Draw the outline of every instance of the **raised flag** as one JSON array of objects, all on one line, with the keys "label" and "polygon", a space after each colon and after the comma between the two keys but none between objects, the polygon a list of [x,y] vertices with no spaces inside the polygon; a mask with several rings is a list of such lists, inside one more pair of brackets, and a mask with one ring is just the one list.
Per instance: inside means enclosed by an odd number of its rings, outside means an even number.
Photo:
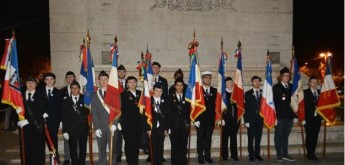
[{"label": "raised flag", "polygon": [[110,109],[109,120],[109,124],[110,124],[115,120],[119,118],[121,114],[121,100],[120,93],[124,90],[118,79],[118,74],[117,70],[118,62],[118,54],[117,37],[115,37],[115,43],[111,47],[112,65],[109,78],[109,82],[107,88],[107,94],[105,95],[104,102],[109,108]]},{"label": "raised flag", "polygon": [[195,48],[191,53],[192,53],[191,58],[191,67],[189,77],[188,86],[186,92],[186,98],[185,96],[186,101],[191,103],[191,107],[190,120],[194,122],[197,117],[206,110],[203,90],[201,84],[201,79],[200,70],[199,66],[197,62],[197,52]]},{"label": "raised flag", "polygon": [[4,70],[6,70],[7,64],[9,60],[10,56],[11,49],[12,39],[5,39],[5,47],[4,51],[0,65],[0,68]]},{"label": "raised flag", "polygon": [[292,66],[290,70],[293,72],[293,79],[292,90],[291,101],[290,105],[294,112],[297,113],[299,121],[301,122],[304,120],[305,120],[304,99],[304,94],[302,84],[301,77],[297,61],[297,59],[293,57],[292,61],[291,62],[291,66]]},{"label": "raised flag", "polygon": [[10,105],[15,109],[16,109],[19,116],[19,120],[24,120],[25,118],[25,112],[23,100],[19,78],[19,73],[18,58],[17,54],[16,41],[14,35],[13,35],[6,48],[5,52],[7,51],[8,56],[7,61],[6,71],[4,80],[2,98],[2,103]]},{"label": "raised flag", "polygon": [[275,106],[273,101],[272,76],[271,77],[272,71],[272,64],[270,60],[268,58],[266,68],[266,74],[265,76],[266,78],[264,82],[263,91],[260,106],[260,114],[263,118],[264,120],[264,124],[270,129],[274,127],[275,126],[276,118]]},{"label": "raised flag", "polygon": [[139,108],[142,113],[144,109],[145,111],[145,115],[147,118],[147,123],[152,129],[152,111],[151,102],[150,85],[148,80],[148,76],[150,73],[151,77],[153,74],[152,69],[152,67],[150,71],[149,68],[151,65],[150,61],[146,61],[146,66],[142,66],[141,69],[141,70],[143,77],[143,91],[140,98],[138,105]]},{"label": "raised flag", "polygon": [[326,71],[323,84],[321,90],[321,91],[318,102],[317,111],[323,118],[325,120],[332,125],[334,125],[336,121],[336,113],[334,109],[332,108],[339,106],[340,104],[339,98],[336,89],[332,76],[331,71],[331,57],[328,57],[326,63]]},{"label": "raised flag", "polygon": [[231,102],[232,100],[235,104],[236,102],[237,110],[237,119],[240,120],[245,112],[244,111],[244,90],[243,85],[242,66],[242,59],[241,48],[241,44],[239,41],[239,47],[236,51],[235,58],[236,56],[238,60],[237,63],[236,72],[234,84],[233,93],[231,97]]},{"label": "raised flag", "polygon": [[222,114],[226,109],[227,108],[226,106],[229,100],[226,99],[226,93],[225,78],[224,73],[225,75],[225,62],[227,59],[228,55],[224,52],[223,47],[223,40],[221,43],[221,54],[219,59],[218,76],[218,83],[216,101],[216,108],[215,121],[216,123],[220,120],[222,119]]}]

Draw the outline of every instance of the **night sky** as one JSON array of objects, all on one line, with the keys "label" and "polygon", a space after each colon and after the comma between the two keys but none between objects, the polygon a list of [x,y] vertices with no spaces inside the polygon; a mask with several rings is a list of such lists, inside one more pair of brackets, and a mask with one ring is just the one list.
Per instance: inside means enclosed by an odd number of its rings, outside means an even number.
[{"label": "night sky", "polygon": [[[334,61],[334,68],[344,71],[344,0],[294,0],[293,42],[295,47],[295,54],[301,66],[308,61],[310,67],[318,67],[320,60],[307,61],[316,57],[323,51],[329,51],[333,53]],[[22,68],[23,64],[32,65],[29,59],[36,56],[50,56],[49,19],[49,7],[48,0],[36,0],[32,1],[13,0],[9,1],[2,1],[0,8],[1,19],[0,20],[0,53],[2,57],[4,46],[4,39],[10,37],[12,28],[16,31],[19,58],[19,62]]]}]

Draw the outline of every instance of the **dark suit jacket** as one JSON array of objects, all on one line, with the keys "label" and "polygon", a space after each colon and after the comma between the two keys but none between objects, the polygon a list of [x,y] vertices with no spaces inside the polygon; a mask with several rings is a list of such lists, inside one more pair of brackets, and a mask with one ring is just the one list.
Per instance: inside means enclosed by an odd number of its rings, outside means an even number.
[{"label": "dark suit jacket", "polygon": [[82,136],[87,136],[89,130],[88,119],[89,109],[88,109],[84,106],[83,99],[83,95],[80,95],[78,101],[75,105],[72,99],[75,99],[71,97],[70,97],[64,100],[63,104],[62,113],[63,131],[64,133],[68,133],[70,137],[75,138]]},{"label": "dark suit jacket", "polygon": [[34,95],[31,96],[31,101],[27,101],[25,96],[26,92],[23,92],[24,106],[26,112],[25,113],[25,118],[29,121],[29,125],[27,126],[31,131],[32,129],[35,130],[40,131],[42,134],[43,136],[44,126],[44,121],[43,117],[44,109],[44,97],[40,96],[36,90],[34,94]]},{"label": "dark suit jacket", "polygon": [[260,115],[260,102],[262,95],[261,96],[262,91],[260,88],[259,100],[256,99],[256,92],[254,92],[254,89],[252,89],[245,92],[245,107],[244,122],[246,123],[250,123],[263,121],[262,117]]},{"label": "dark suit jacket", "polygon": [[60,89],[60,90],[63,96],[63,99],[67,99],[69,96],[70,95],[67,88],[69,87],[67,86],[64,87]]},{"label": "dark suit jacket", "polygon": [[207,98],[205,90],[204,92],[204,99],[206,107],[206,110],[197,117],[195,121],[200,121],[201,125],[200,123],[201,126],[216,122],[215,121],[215,105],[216,101],[217,89],[213,87],[210,87],[209,97]]},{"label": "dark suit jacket", "polygon": [[275,106],[277,119],[291,119],[295,117],[295,115],[291,107],[290,106],[291,101],[292,85],[293,84],[289,83],[289,90],[288,90],[283,86],[281,82],[279,82],[273,86],[273,99]]},{"label": "dark suit jacket", "polygon": [[170,127],[171,131],[175,131],[182,127],[185,127],[187,123],[189,126],[190,122],[190,103],[186,101],[185,100],[185,93],[183,94],[182,101],[183,99],[182,103],[179,103],[178,98],[178,97],[175,93],[171,93],[170,95],[169,93],[170,111],[170,115],[169,119],[171,119]]},{"label": "dark suit jacket", "polygon": [[45,104],[44,110],[48,115],[47,121],[49,125],[52,124],[56,127],[56,126],[58,127],[61,120],[61,112],[63,100],[63,97],[61,91],[54,87],[52,93],[51,91],[52,95],[49,97],[48,98],[47,93],[45,87],[41,88],[37,91],[40,96],[44,98],[44,106]]},{"label": "dark suit jacket", "polygon": [[227,106],[226,104],[227,108],[223,113],[223,118],[227,124],[228,120],[235,120],[233,119],[237,120],[237,108],[236,103],[234,103],[230,100],[231,96],[231,93],[230,93],[226,91],[226,98],[228,101]]},{"label": "dark suit jacket", "polygon": [[[306,122],[314,120],[321,120],[321,118],[319,114],[316,115],[318,116],[314,116],[316,109],[317,103],[318,105],[318,100],[315,100],[312,92],[310,88],[305,90],[304,89],[304,94],[305,110],[305,118]],[[318,96],[320,95],[320,90],[317,90]]]},{"label": "dark suit jacket", "polygon": [[168,95],[168,84],[167,79],[166,79],[163,77],[159,75],[159,77],[158,82],[162,83],[163,88],[163,92],[162,96],[167,97]]},{"label": "dark suit jacket", "polygon": [[120,122],[123,129],[124,134],[126,132],[134,132],[143,131],[146,122],[145,119],[144,115],[140,114],[140,110],[138,106],[138,103],[141,95],[141,91],[137,90],[136,92],[136,96],[134,96],[131,92],[126,90],[127,91],[122,92],[121,95],[121,110],[122,114],[121,115]]},{"label": "dark suit jacket", "polygon": [[[152,113],[152,130],[161,129],[168,131],[170,127],[170,110],[169,99],[165,99],[167,98],[163,96],[161,97],[160,106],[160,112],[156,112],[155,110],[155,106],[156,104],[153,97],[151,97]],[[159,121],[159,128],[157,128],[157,121]],[[149,131],[150,129],[150,127],[146,127],[148,128]]]}]

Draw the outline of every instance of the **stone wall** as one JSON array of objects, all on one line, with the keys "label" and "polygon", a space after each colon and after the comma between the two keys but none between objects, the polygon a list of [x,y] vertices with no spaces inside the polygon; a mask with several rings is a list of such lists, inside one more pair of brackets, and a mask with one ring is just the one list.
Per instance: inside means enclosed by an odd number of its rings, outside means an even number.
[{"label": "stone wall", "polygon": [[223,36],[225,50],[231,56],[226,63],[228,71],[233,71],[237,62],[233,55],[239,39],[242,43],[243,65],[245,80],[249,79],[254,74],[258,73],[264,76],[265,58],[267,49],[274,52],[280,52],[280,61],[275,68],[275,72],[282,66],[288,66],[291,57],[293,0],[174,0],[76,0],[50,0],[50,21],[52,71],[56,73],[58,77],[57,86],[62,86],[65,72],[72,69],[78,76],[80,66],[79,51],[82,40],[88,29],[91,36],[91,51],[97,70],[111,67],[107,65],[102,65],[102,51],[109,51],[109,46],[116,34],[119,40],[119,62],[129,67],[135,66],[136,62],[140,59],[140,51],[146,51],[147,44],[153,56],[153,61],[158,61],[163,65],[163,70],[175,70],[180,67],[188,69],[188,54],[187,45],[193,38],[193,30],[196,30],[196,37],[200,44],[198,51],[200,59],[201,68],[216,71],[220,49],[220,41]]}]

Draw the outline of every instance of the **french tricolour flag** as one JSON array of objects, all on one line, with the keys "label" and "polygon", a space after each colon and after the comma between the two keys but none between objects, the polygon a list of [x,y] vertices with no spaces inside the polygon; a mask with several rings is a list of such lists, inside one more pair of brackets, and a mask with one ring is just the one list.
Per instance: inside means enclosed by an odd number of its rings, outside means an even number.
[{"label": "french tricolour flag", "polygon": [[236,73],[235,77],[233,93],[231,97],[231,100],[236,103],[237,107],[237,117],[239,121],[242,117],[244,113],[244,91],[243,86],[242,67],[242,56],[241,51],[242,50],[238,49],[236,51],[235,58],[236,56],[238,60],[237,62]]},{"label": "french tricolour flag", "polygon": [[297,60],[296,58],[293,58],[291,62],[291,70],[293,73],[292,96],[291,94],[291,103],[290,105],[294,112],[297,113],[299,121],[301,122],[301,121],[305,120],[304,101],[304,95],[301,78],[298,65]]},{"label": "french tricolour flag", "polygon": [[222,119],[222,115],[223,111],[225,111],[227,107],[226,106],[229,100],[226,99],[226,94],[225,79],[225,75],[224,77],[225,71],[225,59],[226,61],[228,56],[222,49],[222,52],[219,59],[218,76],[218,85],[217,89],[216,106],[216,111],[215,122],[217,123],[218,121]]}]

